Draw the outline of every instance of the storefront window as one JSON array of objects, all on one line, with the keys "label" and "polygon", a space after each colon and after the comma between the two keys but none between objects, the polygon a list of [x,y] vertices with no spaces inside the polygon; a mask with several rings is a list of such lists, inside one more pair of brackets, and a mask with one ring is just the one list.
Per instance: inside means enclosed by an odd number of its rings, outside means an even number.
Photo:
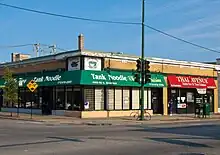
[{"label": "storefront window", "polygon": [[25,95],[26,95],[25,100],[25,108],[29,108],[27,109],[31,108],[31,102],[34,100],[33,95],[31,91],[27,89]]},{"label": "storefront window", "polygon": [[115,97],[113,96],[115,96],[115,92],[114,88],[107,88],[106,91],[106,96],[107,110],[114,110],[115,101]]},{"label": "storefront window", "polygon": [[[133,90],[133,91],[128,87],[109,87],[111,88],[106,88],[106,100],[107,110],[124,110],[135,109],[137,107],[138,110],[139,108],[139,89],[136,90],[138,91]],[[132,106],[131,104],[132,102]]]},{"label": "storefront window", "polygon": [[130,89],[128,88],[123,88],[123,99],[122,97],[123,103],[123,109],[125,110],[129,110],[130,106]]},{"label": "storefront window", "polygon": [[99,87],[101,88],[95,88],[95,110],[104,110],[104,87]]},{"label": "storefront window", "polygon": [[68,86],[66,89],[66,104],[65,108],[68,110],[73,110],[74,104],[73,105],[74,100],[73,87],[72,86]]},{"label": "storefront window", "polygon": [[122,108],[122,88],[116,88],[115,91],[115,110],[121,110]]},{"label": "storefront window", "polygon": [[135,110],[140,108],[139,104],[141,103],[139,103],[140,99],[140,90],[137,88],[132,88],[132,109],[134,109]]},{"label": "storefront window", "polygon": [[95,110],[95,91],[94,87],[88,87],[84,89],[84,110]]},{"label": "storefront window", "polygon": [[58,86],[60,87],[56,87],[56,102],[55,100],[56,106],[56,110],[64,110],[65,108],[65,91],[64,86]]}]

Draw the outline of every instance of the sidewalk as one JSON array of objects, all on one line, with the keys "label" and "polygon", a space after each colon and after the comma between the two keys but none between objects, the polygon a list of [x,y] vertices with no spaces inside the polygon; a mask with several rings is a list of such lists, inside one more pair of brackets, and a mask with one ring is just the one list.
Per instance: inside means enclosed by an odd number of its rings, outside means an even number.
[{"label": "sidewalk", "polygon": [[163,116],[152,116],[151,120],[147,121],[148,120],[142,121],[138,121],[133,118],[129,117],[106,118],[83,119],[71,117],[59,116],[50,115],[48,116],[36,115],[32,115],[32,119],[30,114],[21,114],[17,115],[17,113],[13,113],[11,118],[11,113],[5,112],[0,112],[0,119],[6,119],[21,120],[26,121],[39,122],[51,125],[61,124],[82,125],[128,125],[149,124],[163,124],[168,123],[166,124],[175,123],[180,123],[195,122],[216,121],[220,120],[220,115],[211,115],[211,116],[207,118],[203,118],[199,119],[200,118],[195,118],[194,115],[183,115]]}]

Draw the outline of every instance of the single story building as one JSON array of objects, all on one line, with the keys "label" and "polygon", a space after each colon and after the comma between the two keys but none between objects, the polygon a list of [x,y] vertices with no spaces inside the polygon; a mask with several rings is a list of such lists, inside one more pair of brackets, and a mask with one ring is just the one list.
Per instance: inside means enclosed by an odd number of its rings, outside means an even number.
[{"label": "single story building", "polygon": [[[140,85],[134,81],[134,71],[136,68],[136,60],[140,57],[136,56],[126,55],[121,53],[103,52],[92,51],[84,49],[84,39],[81,34],[78,40],[79,46],[78,50],[65,52],[51,55],[27,59],[8,63],[0,64],[0,74],[2,77],[5,66],[9,67],[12,71],[18,83],[19,89],[19,101],[10,105],[2,100],[2,111],[17,111],[29,113],[32,106],[34,113],[43,114],[63,115],[74,116],[83,118],[96,117],[106,117],[129,116],[132,112],[140,109]],[[145,95],[144,108],[148,110],[151,114],[158,114],[165,115],[169,114],[169,103],[173,102],[172,113],[182,114],[183,113],[194,113],[196,104],[203,102],[209,102],[212,112],[218,112],[218,90],[217,69],[219,66],[215,64],[211,64],[156,58],[145,58],[150,61],[151,78],[151,82],[145,85]],[[32,93],[27,87],[27,83],[33,80],[38,84],[38,88]],[[4,86],[4,80],[0,78],[0,85]]]}]

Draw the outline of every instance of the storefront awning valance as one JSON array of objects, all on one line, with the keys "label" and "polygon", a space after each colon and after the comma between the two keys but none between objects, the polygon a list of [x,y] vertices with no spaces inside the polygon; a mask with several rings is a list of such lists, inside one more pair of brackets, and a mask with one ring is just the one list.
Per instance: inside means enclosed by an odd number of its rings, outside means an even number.
[{"label": "storefront awning valance", "polygon": [[[83,70],[81,76],[81,84],[84,85],[100,85],[119,86],[131,86],[136,87],[134,86],[139,86],[141,85],[134,81],[134,76],[132,72],[118,71],[95,71]],[[166,83],[162,74],[158,74],[152,73],[151,76],[151,82],[146,84],[145,83],[145,87],[166,87]]]},{"label": "storefront awning valance", "polygon": [[[132,72],[118,71],[98,71],[82,70],[78,70],[76,71],[55,72],[43,73],[38,73],[32,74],[25,76],[18,76],[14,79],[19,81],[18,82],[19,87],[26,87],[28,83],[32,80],[33,80],[40,86],[46,86],[77,85],[91,85],[97,86],[95,85],[112,86],[126,86],[137,87],[141,85],[134,81],[134,76]],[[158,74],[152,73],[151,76],[151,82],[146,84],[145,87],[166,87],[166,83],[162,74]],[[4,80],[0,78],[0,85],[4,86]]]},{"label": "storefront awning valance", "polygon": [[[56,86],[69,85],[78,84],[80,83],[81,73],[80,71],[73,71],[75,72],[70,71],[66,72],[46,72],[44,73],[40,72],[31,74],[26,76],[24,75],[15,77],[15,80],[18,81],[18,86],[21,87],[26,87],[28,83],[32,80],[33,80],[40,86]],[[0,87],[3,86],[4,86],[4,80],[2,79],[0,79]]]},{"label": "storefront awning valance", "polygon": [[197,77],[193,76],[183,76],[169,75],[168,78],[168,82],[170,87],[187,88],[205,88],[212,89],[216,88],[216,84],[215,83],[214,78]]}]

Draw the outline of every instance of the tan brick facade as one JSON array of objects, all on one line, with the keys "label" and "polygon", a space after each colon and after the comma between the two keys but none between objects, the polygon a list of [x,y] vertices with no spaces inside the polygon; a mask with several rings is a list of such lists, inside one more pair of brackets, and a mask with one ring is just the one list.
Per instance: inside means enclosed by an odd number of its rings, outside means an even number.
[{"label": "tan brick facade", "polygon": [[[212,69],[207,68],[197,67],[182,65],[177,65],[162,63],[151,63],[150,66],[150,71],[155,72],[165,73],[170,74],[178,74],[193,75],[204,76],[217,77],[217,72],[214,68]],[[136,69],[136,63],[135,61],[131,61],[112,59],[106,58],[104,63],[104,67],[106,68],[119,69],[125,69],[129,70]]]},{"label": "tan brick facade", "polygon": [[[39,72],[45,69],[46,70],[55,70],[59,68],[61,68],[65,69],[66,67],[66,62],[64,61],[51,61],[49,62],[37,63],[27,64],[19,65],[11,67],[9,67],[14,74],[24,73],[33,72]],[[4,69],[2,68],[0,68],[0,75],[3,75]]]},{"label": "tan brick facade", "polygon": [[[167,75],[171,74],[182,75],[190,75],[197,76],[210,77],[217,78],[217,72],[214,66],[208,67],[200,63],[196,64],[177,61],[173,60],[173,63],[165,60],[155,61],[150,59],[150,72],[164,73]],[[70,56],[60,56],[56,59],[52,59],[45,61],[41,60],[37,62],[32,61],[31,60],[28,64],[24,61],[17,65],[10,64],[9,68],[16,74],[21,73],[36,72],[40,72],[43,70],[55,70],[59,68],[66,69],[66,61],[68,57],[72,57],[71,53]],[[84,54],[80,53],[81,54],[73,56],[94,56],[100,57],[104,60],[103,65],[104,63],[104,68],[124,70],[136,70],[136,58],[132,57],[130,59],[126,55],[125,57],[121,56],[120,59],[118,56],[114,57],[110,55],[111,56],[106,56],[105,54],[101,53],[88,52],[84,52]],[[121,110],[116,112],[114,111],[109,112],[105,111],[85,111],[80,113],[81,117],[86,117],[84,118],[92,117],[107,116],[105,117],[122,116],[128,116],[132,111],[125,111]],[[163,114],[166,115],[168,114],[168,92],[169,94],[168,87],[170,86],[161,88],[163,95],[162,101],[163,103]],[[218,84],[217,80],[215,80],[217,88],[214,91],[214,112],[216,113],[218,110]],[[3,75],[3,68],[0,68],[0,75]],[[165,80],[167,84],[168,84],[166,75]],[[74,113],[68,113],[68,115],[72,115]],[[35,63],[30,63],[30,62],[34,62]]]}]

